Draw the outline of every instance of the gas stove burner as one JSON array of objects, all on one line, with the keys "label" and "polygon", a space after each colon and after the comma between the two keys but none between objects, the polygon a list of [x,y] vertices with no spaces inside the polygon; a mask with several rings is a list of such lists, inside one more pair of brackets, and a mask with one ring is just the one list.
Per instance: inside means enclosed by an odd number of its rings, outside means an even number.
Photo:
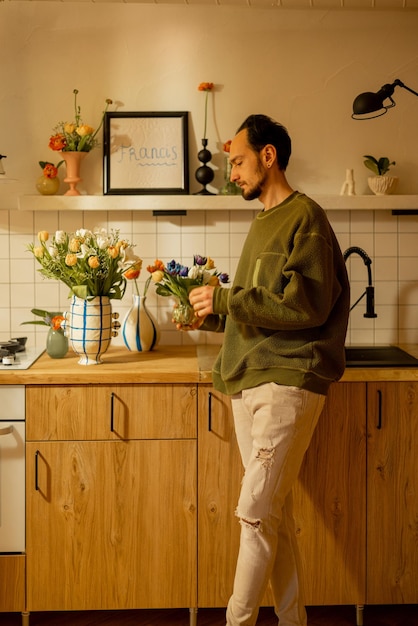
[{"label": "gas stove burner", "polygon": [[13,370],[19,370],[28,369],[39,357],[44,352],[44,348],[34,347],[26,348],[26,337],[23,337],[0,342],[0,371]]}]

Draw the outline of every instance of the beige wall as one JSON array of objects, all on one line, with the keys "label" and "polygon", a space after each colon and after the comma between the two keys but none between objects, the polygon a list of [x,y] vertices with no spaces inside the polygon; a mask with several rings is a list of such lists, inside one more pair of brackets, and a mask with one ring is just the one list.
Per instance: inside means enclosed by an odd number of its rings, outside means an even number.
[{"label": "beige wall", "polygon": [[[196,251],[214,256],[222,270],[232,273],[252,212],[190,212],[186,218],[152,218],[150,212],[69,213],[17,212],[17,196],[36,193],[33,185],[40,173],[38,160],[58,160],[46,145],[55,123],[72,117],[72,89],[78,88],[84,122],[96,125],[106,98],[113,98],[119,111],[189,111],[191,191],[198,189],[193,174],[197,164],[196,154],[203,127],[203,96],[196,88],[201,81],[213,81],[217,86],[209,104],[208,137],[216,172],[214,190],[222,185],[222,143],[232,136],[237,125],[252,111],[270,114],[288,127],[293,140],[293,155],[288,172],[291,185],[309,194],[339,194],[346,168],[354,168],[357,194],[368,193],[362,154],[386,155],[398,163],[391,171],[400,177],[399,193],[418,194],[418,98],[399,88],[395,91],[396,108],[380,119],[357,123],[350,118],[352,101],[359,92],[376,89],[396,78],[418,91],[418,12],[291,10],[79,2],[45,2],[0,2],[0,33],[2,45],[0,110],[1,114],[0,152],[8,157],[4,162],[8,177],[16,180],[0,186],[0,278],[2,297],[0,303],[0,339],[23,333],[19,322],[29,318],[31,307],[57,308],[66,306],[66,293],[56,284],[41,281],[24,247],[40,229],[75,228],[101,224],[118,227],[137,244],[137,250],[148,263],[158,256],[169,261],[173,256],[187,262]],[[372,256],[378,319],[364,320],[362,303],[351,315],[350,341],[418,341],[418,217],[394,217],[387,211],[328,212],[343,247],[359,244]],[[102,194],[102,153],[100,148],[91,153],[83,168],[82,190],[89,194]],[[197,340],[172,331],[167,305],[151,296],[150,302],[162,325],[164,343]],[[368,275],[361,261],[354,258],[350,268],[354,295],[360,295]],[[128,297],[117,306],[123,314],[130,302]],[[25,327],[32,341],[36,340],[34,327]]]}]

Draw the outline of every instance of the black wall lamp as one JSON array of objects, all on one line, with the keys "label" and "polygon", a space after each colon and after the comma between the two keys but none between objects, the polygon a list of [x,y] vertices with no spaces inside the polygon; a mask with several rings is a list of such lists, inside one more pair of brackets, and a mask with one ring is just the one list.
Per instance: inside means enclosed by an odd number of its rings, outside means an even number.
[{"label": "black wall lamp", "polygon": [[[403,82],[397,79],[393,83],[383,85],[377,93],[369,92],[362,93],[356,97],[353,103],[353,111],[352,118],[358,120],[371,119],[385,114],[389,108],[393,108],[396,104],[392,97],[396,86],[400,86],[418,97],[418,92],[406,86]],[[390,101],[385,105],[385,100]]]}]

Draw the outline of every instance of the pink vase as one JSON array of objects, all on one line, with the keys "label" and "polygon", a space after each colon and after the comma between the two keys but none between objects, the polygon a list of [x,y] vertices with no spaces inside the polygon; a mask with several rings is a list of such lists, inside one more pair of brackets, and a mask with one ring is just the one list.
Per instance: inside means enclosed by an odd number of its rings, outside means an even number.
[{"label": "pink vase", "polygon": [[62,157],[66,164],[66,177],[64,178],[64,182],[68,183],[70,187],[68,191],[63,195],[76,196],[81,195],[77,188],[77,184],[82,180],[80,177],[80,170],[81,164],[88,152],[69,151],[61,152]]}]

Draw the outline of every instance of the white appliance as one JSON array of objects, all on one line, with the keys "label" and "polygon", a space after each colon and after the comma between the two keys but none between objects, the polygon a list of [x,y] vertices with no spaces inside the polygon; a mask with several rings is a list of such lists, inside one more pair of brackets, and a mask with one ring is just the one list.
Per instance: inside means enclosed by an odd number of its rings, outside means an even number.
[{"label": "white appliance", "polygon": [[25,551],[25,387],[21,385],[0,385],[0,553],[21,553]]},{"label": "white appliance", "polygon": [[0,358],[0,377],[2,371],[17,370],[24,370],[29,368],[39,357],[45,350],[45,348],[33,347],[31,348],[27,348],[24,350],[13,355],[9,358]]}]

